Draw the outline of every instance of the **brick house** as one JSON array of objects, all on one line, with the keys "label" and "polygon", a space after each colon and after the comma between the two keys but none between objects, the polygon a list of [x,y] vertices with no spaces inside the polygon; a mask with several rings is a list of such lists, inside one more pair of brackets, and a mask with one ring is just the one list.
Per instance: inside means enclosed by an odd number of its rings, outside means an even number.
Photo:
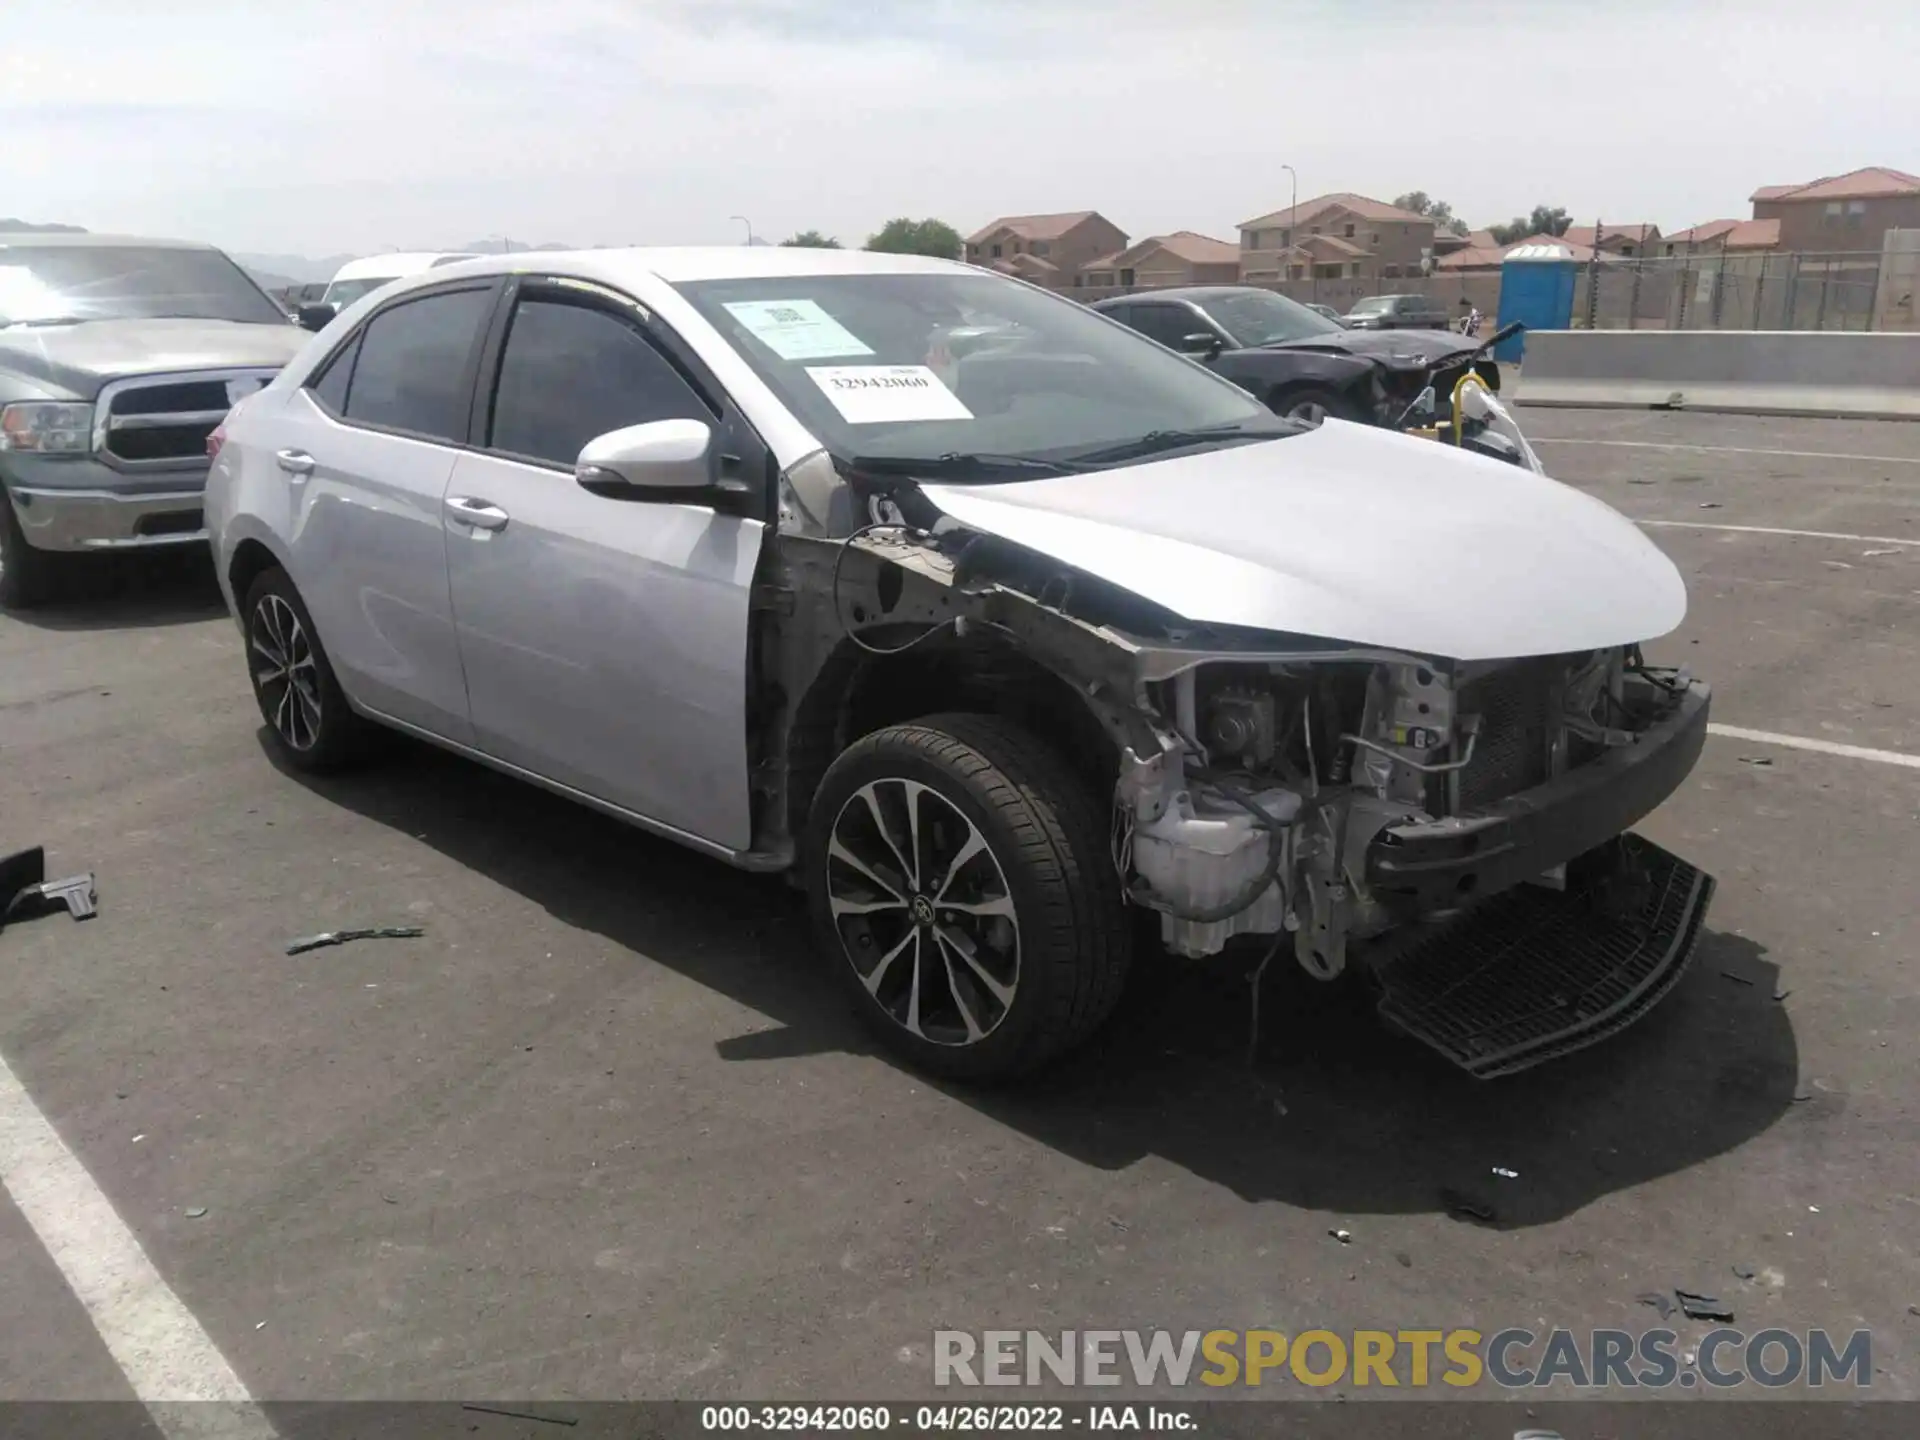
[{"label": "brick house", "polygon": [[1087,263],[1082,272],[1085,285],[1093,287],[1161,287],[1203,284],[1231,284],[1239,282],[1241,252],[1237,245],[1189,231],[1182,231],[1149,237],[1127,248]]},{"label": "brick house", "polygon": [[1665,257],[1681,257],[1705,254],[1763,253],[1779,248],[1781,225],[1779,219],[1745,220],[1720,219],[1703,223],[1663,237],[1657,246],[1650,246],[1649,251]]},{"label": "brick house", "polygon": [[1361,195],[1342,192],[1326,195],[1240,223],[1240,277],[1249,282],[1318,279],[1390,279],[1419,276],[1434,247],[1435,225],[1431,219]]},{"label": "brick house", "polygon": [[1764,186],[1751,195],[1754,221],[1778,221],[1778,245],[1782,250],[1800,252],[1882,251],[1886,231],[1920,227],[1920,177],[1886,167],[1869,167],[1799,185]]},{"label": "brick house", "polygon": [[966,239],[965,259],[1053,289],[1076,288],[1088,262],[1127,248],[1128,235],[1095,211],[1000,217]]}]

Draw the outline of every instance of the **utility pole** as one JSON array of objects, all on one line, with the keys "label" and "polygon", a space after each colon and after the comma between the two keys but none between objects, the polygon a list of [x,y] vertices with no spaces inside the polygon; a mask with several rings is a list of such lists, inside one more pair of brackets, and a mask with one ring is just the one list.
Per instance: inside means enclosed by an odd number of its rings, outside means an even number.
[{"label": "utility pole", "polygon": [[[1297,173],[1291,165],[1282,164],[1281,168],[1289,174],[1291,182],[1290,207],[1288,213],[1288,224],[1286,230],[1286,246],[1282,253],[1281,268],[1282,272],[1279,278],[1284,281],[1290,277],[1285,273],[1288,266],[1288,260],[1297,241],[1296,231],[1297,225],[1298,190]],[[1313,278],[1310,271],[1310,283]]]},{"label": "utility pole", "polygon": [[750,246],[754,244],[754,236],[750,221],[747,217],[738,215],[728,217],[732,220],[743,224],[746,231],[746,244]]}]

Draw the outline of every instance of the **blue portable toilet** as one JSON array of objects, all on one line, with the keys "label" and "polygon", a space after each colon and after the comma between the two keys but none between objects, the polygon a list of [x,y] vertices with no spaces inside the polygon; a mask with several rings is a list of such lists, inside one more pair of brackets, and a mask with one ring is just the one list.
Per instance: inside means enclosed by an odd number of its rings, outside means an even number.
[{"label": "blue portable toilet", "polygon": [[[1563,330],[1571,327],[1578,264],[1569,246],[1556,243],[1533,243],[1512,247],[1503,257],[1497,329],[1517,320],[1529,330]],[[1494,358],[1505,365],[1521,363],[1526,335],[1525,330],[1495,348]]]}]

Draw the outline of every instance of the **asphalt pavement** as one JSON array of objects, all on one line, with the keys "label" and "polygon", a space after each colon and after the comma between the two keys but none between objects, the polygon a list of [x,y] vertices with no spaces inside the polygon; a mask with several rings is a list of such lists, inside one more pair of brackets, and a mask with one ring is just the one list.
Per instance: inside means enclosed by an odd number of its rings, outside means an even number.
[{"label": "asphalt pavement", "polygon": [[[1920,1399],[1920,1070],[1914,948],[1920,897],[1920,767],[1797,745],[1715,736],[1689,783],[1642,828],[1720,880],[1699,960],[1672,998],[1622,1037],[1509,1082],[1473,1082],[1291,969],[1271,983],[1257,1065],[1246,1063],[1247,991],[1234,966],[1167,967],[1146,977],[1100,1041],[1025,1093],[983,1093],[927,1081],[875,1054],[810,957],[795,896],[459,760],[407,743],[374,771],[321,783],[277,770],[263,747],[235,630],[201,566],[183,563],[116,573],[117,593],[38,615],[0,615],[0,850],[44,843],[51,873],[97,872],[99,918],[33,920],[0,933],[0,1056],[205,1336],[260,1399],[916,1398],[929,1394],[935,1328],[1647,1327],[1642,1293],[1681,1287],[1720,1294],[1745,1328],[1872,1329],[1875,1394]],[[1920,753],[1920,426],[1521,410],[1552,472],[1643,521],[1688,577],[1686,624],[1651,650],[1714,683],[1716,723],[1831,747]],[[91,1316],[13,1199],[0,1191],[0,1399],[127,1398],[133,1393]],[[426,934],[286,956],[293,936],[364,923],[422,925]],[[1451,1217],[1446,1188],[1484,1196],[1494,1224]]]}]

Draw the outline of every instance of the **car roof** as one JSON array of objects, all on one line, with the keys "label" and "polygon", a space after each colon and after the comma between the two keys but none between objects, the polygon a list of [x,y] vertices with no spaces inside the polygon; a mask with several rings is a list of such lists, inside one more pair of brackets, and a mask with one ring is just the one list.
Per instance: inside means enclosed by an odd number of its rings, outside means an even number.
[{"label": "car roof", "polygon": [[1181,300],[1199,302],[1227,295],[1248,293],[1265,294],[1277,293],[1254,286],[1230,285],[1209,285],[1160,288],[1113,297],[1094,302],[1090,308],[1100,309],[1118,303],[1160,300]]},{"label": "car roof", "polygon": [[623,288],[647,278],[673,283],[709,280],[877,274],[959,274],[1003,277],[982,268],[957,261],[913,255],[776,246],[716,246],[708,247],[638,247],[569,251],[534,251],[482,257],[432,270],[432,282],[474,276],[528,273],[557,274]]},{"label": "car roof", "polygon": [[478,257],[476,252],[390,252],[348,261],[334,273],[333,281],[378,277],[399,278],[412,275],[447,264]]},{"label": "car roof", "polygon": [[215,251],[217,247],[201,242],[111,234],[35,231],[0,231],[0,247],[107,248],[133,247],[203,251]]}]

